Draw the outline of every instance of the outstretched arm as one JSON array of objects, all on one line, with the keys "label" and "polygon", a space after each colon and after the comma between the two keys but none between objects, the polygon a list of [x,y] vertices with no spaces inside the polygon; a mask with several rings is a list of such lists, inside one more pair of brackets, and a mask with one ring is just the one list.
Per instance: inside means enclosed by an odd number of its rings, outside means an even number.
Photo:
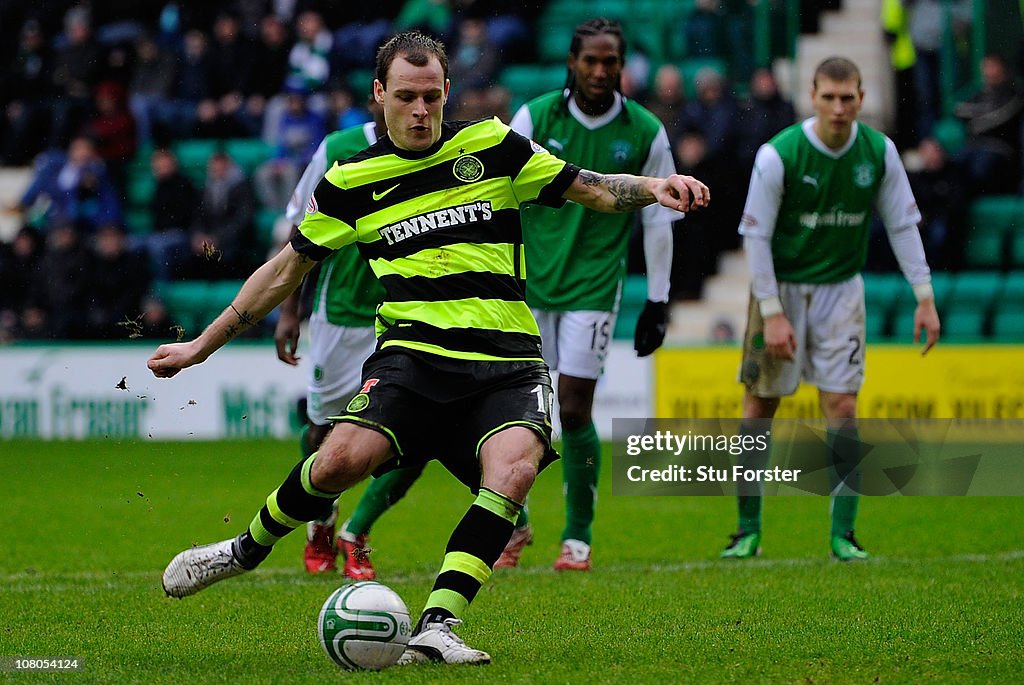
[{"label": "outstretched arm", "polygon": [[190,342],[161,345],[148,360],[147,365],[156,377],[170,378],[183,369],[204,361],[218,349],[255,324],[280,303],[300,284],[304,275],[315,265],[315,261],[294,251],[290,244],[286,244],[279,253],[254,272],[246,281],[230,305],[196,338]]},{"label": "outstretched arm", "polygon": [[587,170],[582,170],[564,194],[565,198],[594,210],[607,213],[616,213],[633,211],[657,202],[668,208],[683,212],[706,206],[710,201],[710,192],[707,186],[695,178],[676,174],[663,178],[644,177],[625,174],[606,175]]}]

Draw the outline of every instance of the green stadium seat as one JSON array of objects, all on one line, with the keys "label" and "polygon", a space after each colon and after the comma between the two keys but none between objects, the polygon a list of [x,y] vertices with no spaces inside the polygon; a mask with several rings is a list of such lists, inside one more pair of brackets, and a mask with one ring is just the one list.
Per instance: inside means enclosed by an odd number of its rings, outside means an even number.
[{"label": "green stadium seat", "polygon": [[865,327],[867,340],[869,342],[877,342],[887,340],[888,336],[886,331],[887,317],[885,313],[877,308],[873,309],[868,307],[866,313],[866,323]]},{"label": "green stadium seat", "polygon": [[173,150],[178,159],[181,169],[199,167],[205,170],[209,157],[221,147],[221,141],[201,139],[194,140],[184,140],[174,144]]},{"label": "green stadium seat", "polygon": [[935,296],[935,301],[937,308],[942,309],[949,301],[953,287],[953,275],[947,272],[932,272],[932,284]]},{"label": "green stadium seat", "polygon": [[883,318],[887,317],[899,302],[912,296],[912,291],[901,274],[891,273],[864,273],[863,277],[865,289],[865,301],[868,312],[880,313]]},{"label": "green stadium seat", "polygon": [[984,334],[986,315],[984,310],[966,303],[959,303],[953,302],[941,318],[942,330],[941,334],[944,341],[966,343],[980,342],[985,340]]},{"label": "green stadium seat", "polygon": [[967,271],[959,273],[954,279],[950,298],[953,305],[963,305],[986,311],[999,296],[1002,290],[1003,280],[1002,275],[996,272]]},{"label": "green stadium seat", "polygon": [[274,241],[273,236],[274,226],[278,218],[283,216],[283,212],[273,209],[267,208],[263,208],[257,211],[255,219],[256,244],[253,256],[260,262],[265,260],[267,251],[270,249]]},{"label": "green stadium seat", "polygon": [[1024,229],[1011,235],[1011,240],[1009,249],[1011,262],[1011,267],[1017,269],[1024,269]]},{"label": "green stadium seat", "polygon": [[513,109],[517,109],[522,103],[544,93],[561,88],[565,83],[567,73],[564,64],[559,65],[510,65],[504,69],[499,77],[499,83],[511,92],[513,101]]},{"label": "green stadium seat", "polygon": [[999,306],[1024,307],[1024,271],[1014,271],[1007,274],[1003,281],[1003,285],[999,300]]},{"label": "green stadium seat", "polygon": [[1013,306],[1005,306],[997,310],[993,317],[993,336],[996,341],[1007,343],[1024,343],[1024,305],[1015,305]]},{"label": "green stadium seat", "polygon": [[131,207],[140,208],[149,208],[156,188],[156,179],[147,171],[143,174],[129,176],[126,192],[128,203]]},{"label": "green stadium seat", "polygon": [[274,153],[273,146],[260,139],[239,138],[227,140],[225,144],[225,149],[227,153],[243,171],[247,176],[251,176],[258,166],[272,157]]},{"label": "green stadium seat", "polygon": [[185,329],[186,335],[193,336],[198,334],[207,322],[203,321],[203,311],[209,296],[209,284],[204,281],[182,281],[163,284],[157,289],[157,293],[165,303],[171,320]]},{"label": "green stadium seat", "polygon": [[960,120],[950,117],[946,117],[936,123],[933,128],[932,135],[949,155],[952,156],[959,154],[963,148],[966,139],[966,135],[963,124]]},{"label": "green stadium seat", "polygon": [[226,280],[224,281],[211,281],[207,283],[207,295],[200,312],[199,317],[204,327],[214,320],[231,303],[243,284],[241,280]]},{"label": "green stadium seat", "polygon": [[969,211],[965,251],[966,262],[969,268],[1000,268],[1007,260],[1008,252],[1006,242],[1010,237],[1024,234],[1024,198],[1016,196],[993,196],[979,198],[971,206]]},{"label": "green stadium seat", "polygon": [[153,228],[153,220],[151,212],[147,209],[136,209],[127,209],[124,214],[124,219],[125,227],[130,235],[139,236],[145,236],[152,232]]}]

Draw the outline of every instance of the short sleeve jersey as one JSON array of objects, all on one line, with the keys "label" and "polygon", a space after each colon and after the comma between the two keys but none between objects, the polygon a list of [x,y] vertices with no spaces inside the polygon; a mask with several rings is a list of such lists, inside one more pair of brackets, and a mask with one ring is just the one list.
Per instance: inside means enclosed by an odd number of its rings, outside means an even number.
[{"label": "short sleeve jersey", "polygon": [[[893,175],[897,170],[887,168],[887,140],[884,135],[858,121],[851,143],[839,154],[831,154],[813,143],[806,130],[810,124],[806,121],[788,127],[767,143],[778,155],[783,166],[782,195],[771,241],[775,274],[779,281],[805,283],[832,283],[850,279],[862,270],[866,260],[872,214],[887,174]],[[910,197],[906,210],[910,222],[916,209]],[[744,227],[743,232],[753,232],[750,227]]]},{"label": "short sleeve jersey", "polygon": [[[384,290],[354,245],[337,251],[323,261],[315,286],[313,316],[321,317],[335,326],[366,327],[374,326],[376,309],[384,297]],[[373,122],[329,133],[318,148],[297,186],[286,211],[287,216],[296,226],[302,220],[306,203],[327,170],[335,164],[356,154],[377,140],[376,128]]]},{"label": "short sleeve jersey", "polygon": [[[616,214],[601,213],[573,203],[556,210],[539,206],[526,206],[522,217],[528,269],[527,300],[532,308],[560,311],[583,310],[609,311],[613,309],[626,268],[627,246],[635,218],[634,213]],[[653,114],[638,104],[623,98],[621,111],[611,120],[596,128],[587,128],[570,113],[563,92],[557,90],[526,103],[533,125],[531,137],[555,155],[583,168],[606,174],[622,173],[665,176],[674,172],[668,139],[660,122]],[[667,166],[650,167],[651,158],[659,157],[658,161],[667,160]],[[680,218],[681,214],[666,212],[668,222]],[[656,204],[650,211],[662,211]]]},{"label": "short sleeve jersey", "polygon": [[309,201],[305,217],[292,244],[297,253],[321,260],[335,250],[355,242],[387,293],[377,315],[378,349],[397,347],[444,357],[473,360],[541,360],[539,331],[525,300],[520,204],[535,202],[555,207],[564,204],[562,196],[580,171],[519,135],[495,118],[473,122],[444,123],[439,141],[423,152],[398,149],[387,136],[352,158],[330,169]]}]

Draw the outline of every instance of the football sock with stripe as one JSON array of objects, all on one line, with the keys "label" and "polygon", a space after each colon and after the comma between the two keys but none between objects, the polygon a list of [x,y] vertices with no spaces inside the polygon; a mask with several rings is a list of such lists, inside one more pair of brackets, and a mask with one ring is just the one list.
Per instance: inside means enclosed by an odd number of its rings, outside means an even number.
[{"label": "football sock with stripe", "polygon": [[[738,528],[746,532],[760,532],[761,528],[762,498],[763,486],[760,481],[748,482],[743,479],[737,484],[738,498]],[[748,469],[763,469],[767,467],[771,448],[770,438],[766,450],[749,449],[744,451],[736,463]],[[740,427],[740,435],[756,437],[765,434],[762,430],[754,428],[751,424],[743,423]]]},{"label": "football sock with stripe", "polygon": [[494,565],[511,536],[514,524],[523,506],[496,492],[481,487],[476,499],[453,532],[448,542],[442,566],[415,631],[419,633],[427,624],[462,615],[481,587],[491,574]]},{"label": "football sock with stripe", "polygon": [[573,539],[590,544],[592,536],[592,524],[594,520],[598,478],[601,458],[601,446],[595,424],[591,421],[580,428],[563,432],[563,452],[562,456],[563,476],[566,504],[566,524],[562,534],[562,540]]},{"label": "football sock with stripe", "polygon": [[828,430],[829,453],[831,460],[830,474],[833,496],[831,502],[831,536],[840,536],[854,529],[858,508],[861,479],[860,457],[861,449],[858,429],[852,424]]},{"label": "football sock with stripe", "polygon": [[356,536],[368,534],[373,525],[387,510],[401,499],[423,472],[423,464],[410,467],[399,468],[372,479],[357,505],[345,527],[346,532]]},{"label": "football sock with stripe", "polygon": [[341,492],[322,492],[313,486],[310,479],[310,470],[316,458],[315,454],[298,463],[280,486],[269,495],[265,504],[251,522],[248,529],[236,539],[234,547],[235,557],[244,568],[254,568],[268,556],[274,544],[296,528],[311,520],[330,516],[333,501]]}]

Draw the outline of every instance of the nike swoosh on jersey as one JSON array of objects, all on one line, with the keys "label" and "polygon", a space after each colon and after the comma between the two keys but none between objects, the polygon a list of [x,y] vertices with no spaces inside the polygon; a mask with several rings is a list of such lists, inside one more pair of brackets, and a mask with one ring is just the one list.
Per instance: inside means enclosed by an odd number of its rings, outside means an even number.
[{"label": "nike swoosh on jersey", "polygon": [[808,175],[804,175],[802,179],[801,178],[802,182],[812,186],[816,188],[818,187],[818,182],[817,178]]},{"label": "nike swoosh on jersey", "polygon": [[372,192],[372,200],[376,201],[381,199],[400,185],[401,184],[395,184],[395,185],[379,193],[375,191]]}]

